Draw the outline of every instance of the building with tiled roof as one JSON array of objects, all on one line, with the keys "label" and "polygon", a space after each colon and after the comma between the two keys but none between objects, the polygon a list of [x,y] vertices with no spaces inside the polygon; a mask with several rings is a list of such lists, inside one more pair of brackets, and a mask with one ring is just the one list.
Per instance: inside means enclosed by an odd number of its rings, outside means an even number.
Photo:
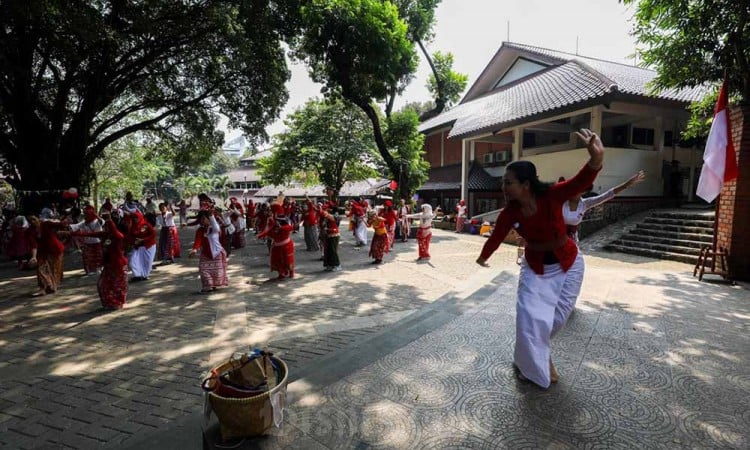
[{"label": "building with tiled roof", "polygon": [[[483,189],[492,180],[500,180],[507,162],[521,159],[535,162],[542,180],[555,181],[561,176],[568,178],[574,175],[587,159],[587,153],[574,133],[581,128],[590,128],[601,136],[607,149],[604,168],[597,179],[594,190],[600,191],[622,182],[640,168],[647,172],[647,181],[623,193],[627,196],[649,200],[663,196],[665,164],[678,160],[685,179],[683,192],[694,193],[701,161],[701,149],[680,146],[678,139],[689,117],[687,106],[705,95],[704,87],[652,92],[650,84],[657,74],[651,70],[558,51],[509,42],[504,42],[458,105],[422,123],[419,130],[425,134],[425,157],[431,167],[429,180],[417,191],[423,199],[450,212],[461,197],[466,199],[471,216],[502,206],[502,192]],[[477,170],[484,170],[488,176],[478,175]]]},{"label": "building with tiled roof", "polygon": [[[283,193],[287,197],[298,199],[304,199],[306,194],[311,197],[323,198],[326,194],[326,188],[322,185],[318,185],[306,186],[300,183],[292,183],[282,186],[270,185],[264,186],[253,194],[254,201],[270,201],[277,197],[279,193]],[[369,178],[364,180],[345,182],[339,192],[339,199],[344,200],[362,197],[373,200],[380,195],[389,195],[392,193],[389,187],[391,181],[388,179]]]},{"label": "building with tiled roof", "polygon": [[227,174],[232,185],[229,194],[236,197],[243,195],[252,197],[262,186],[261,181],[261,177],[258,171],[257,162],[261,158],[271,156],[271,150],[264,150],[255,153],[250,156],[239,159],[238,166]]}]

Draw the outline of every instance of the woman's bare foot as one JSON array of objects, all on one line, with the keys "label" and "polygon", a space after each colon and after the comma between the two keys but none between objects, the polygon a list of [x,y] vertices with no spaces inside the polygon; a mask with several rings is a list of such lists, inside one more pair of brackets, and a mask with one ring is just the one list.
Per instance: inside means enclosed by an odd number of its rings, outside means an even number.
[{"label": "woman's bare foot", "polygon": [[549,363],[550,369],[550,379],[551,383],[557,383],[559,379],[559,375],[551,359],[550,359]]}]

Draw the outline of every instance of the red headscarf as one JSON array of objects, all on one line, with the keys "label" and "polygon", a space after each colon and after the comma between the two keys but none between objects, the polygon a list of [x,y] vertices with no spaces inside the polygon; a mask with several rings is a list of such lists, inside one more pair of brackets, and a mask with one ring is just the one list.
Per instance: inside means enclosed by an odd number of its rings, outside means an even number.
[{"label": "red headscarf", "polygon": [[97,219],[97,216],[95,210],[91,205],[85,207],[83,211],[84,217],[86,222],[91,222]]}]

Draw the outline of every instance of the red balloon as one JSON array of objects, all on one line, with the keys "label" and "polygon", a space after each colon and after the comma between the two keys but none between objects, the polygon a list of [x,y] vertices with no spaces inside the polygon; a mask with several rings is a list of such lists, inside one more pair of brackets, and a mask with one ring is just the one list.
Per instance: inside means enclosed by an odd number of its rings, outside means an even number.
[{"label": "red balloon", "polygon": [[390,188],[391,190],[395,190],[398,186],[398,184],[395,180],[391,180],[390,184]]}]

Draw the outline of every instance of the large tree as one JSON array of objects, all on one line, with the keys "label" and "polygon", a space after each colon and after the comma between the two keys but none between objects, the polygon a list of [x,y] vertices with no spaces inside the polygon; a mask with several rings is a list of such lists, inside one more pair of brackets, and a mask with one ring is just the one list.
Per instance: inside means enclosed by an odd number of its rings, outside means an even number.
[{"label": "large tree", "polygon": [[116,0],[0,0],[0,161],[9,182],[18,189],[64,189],[89,182],[92,164],[108,146],[135,132],[149,132],[153,138],[166,140],[172,157],[185,169],[217,149],[224,136],[214,130],[219,110],[229,118],[229,126],[243,129],[249,137],[264,137],[264,127],[277,116],[287,97],[285,83],[289,76],[281,43],[285,37],[290,43],[298,22],[299,2],[284,0],[153,0],[149,2]]},{"label": "large tree", "polygon": [[[294,55],[307,63],[313,80],[324,85],[323,92],[330,96],[340,95],[362,109],[371,121],[376,146],[387,168],[395,179],[403,172],[403,162],[394,149],[389,147],[384,137],[384,126],[376,103],[384,101],[386,122],[390,117],[394,97],[399,94],[413,77],[417,64],[416,43],[430,37],[434,19],[434,10],[440,0],[310,0],[301,10],[303,32],[294,47]],[[402,180],[401,195],[407,197],[419,185],[412,185],[408,177]]]},{"label": "large tree", "polygon": [[270,156],[260,160],[260,172],[264,183],[282,185],[292,181],[300,181],[306,184],[320,183],[334,191],[334,196],[338,196],[341,187],[348,181],[357,181],[379,175],[375,168],[377,156],[371,129],[371,123],[361,109],[344,100],[338,99],[327,101],[312,99],[285,120],[287,130],[275,136],[274,150]]},{"label": "large tree", "polygon": [[750,102],[750,0],[620,0],[627,5],[636,5],[633,33],[641,45],[638,50],[644,64],[654,68],[658,74],[653,84],[657,89],[691,87],[705,84],[717,84],[723,79],[726,71],[731,91],[740,94],[743,101]]}]

